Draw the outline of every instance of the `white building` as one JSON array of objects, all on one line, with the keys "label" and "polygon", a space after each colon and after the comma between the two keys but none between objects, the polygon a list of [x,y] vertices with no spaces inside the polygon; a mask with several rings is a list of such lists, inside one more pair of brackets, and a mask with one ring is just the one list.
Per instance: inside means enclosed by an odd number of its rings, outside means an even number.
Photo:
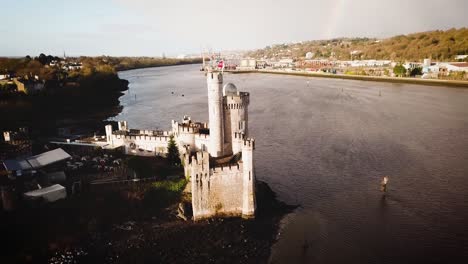
[{"label": "white building", "polygon": [[347,63],[347,64],[352,67],[379,67],[390,66],[391,62],[390,60],[354,60]]},{"label": "white building", "polygon": [[305,56],[306,59],[312,59],[314,57],[314,53],[310,52],[307,52]]},{"label": "white building", "polygon": [[257,65],[257,61],[254,59],[241,59],[240,62],[239,67],[238,65],[237,69],[242,70],[252,70],[256,69]]},{"label": "white building", "polygon": [[455,58],[455,60],[463,60],[467,58],[468,58],[468,55],[456,55]]},{"label": "white building", "polygon": [[466,71],[464,72],[468,72],[468,62],[453,62],[451,63],[441,63],[441,67],[442,66],[446,67],[447,71],[461,72]]}]

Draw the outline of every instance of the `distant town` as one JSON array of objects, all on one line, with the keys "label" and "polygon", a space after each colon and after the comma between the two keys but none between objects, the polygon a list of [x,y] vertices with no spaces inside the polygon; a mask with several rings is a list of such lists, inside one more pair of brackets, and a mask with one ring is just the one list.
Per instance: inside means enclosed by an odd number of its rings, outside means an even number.
[{"label": "distant town", "polygon": [[[279,59],[273,58],[254,58],[235,60],[237,59],[230,59],[226,60],[226,69],[239,71],[262,70],[290,71],[316,73],[326,73],[342,75],[378,76],[393,77],[411,77],[427,79],[462,80],[468,80],[468,62],[463,61],[468,55],[459,55],[455,57],[453,61],[433,61],[429,58],[424,58],[423,62],[407,61],[403,63],[390,60],[377,60],[373,59],[363,60],[339,60],[320,58],[315,58],[314,52],[307,52],[303,58],[294,59],[287,57],[283,57]],[[356,50],[351,53],[359,55],[360,51]]]},{"label": "distant town", "polygon": [[224,57],[226,61],[225,69],[238,71],[261,70],[287,71],[312,73],[342,75],[370,76],[379,77],[407,77],[427,79],[458,80],[468,80],[468,44],[465,38],[468,30],[463,28],[444,31],[435,31],[396,36],[388,39],[351,38],[343,38],[319,41],[312,41],[276,44],[265,48],[240,54],[229,54]]}]

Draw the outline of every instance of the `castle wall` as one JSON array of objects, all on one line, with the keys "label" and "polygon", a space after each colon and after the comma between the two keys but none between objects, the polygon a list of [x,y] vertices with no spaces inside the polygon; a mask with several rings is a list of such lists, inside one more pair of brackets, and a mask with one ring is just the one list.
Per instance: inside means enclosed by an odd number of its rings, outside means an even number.
[{"label": "castle wall", "polygon": [[132,154],[144,156],[151,156],[160,155],[164,156],[167,152],[167,147],[170,137],[168,136],[153,136],[143,135],[133,136],[113,134],[112,137],[112,143],[115,145],[125,145],[125,154]]},{"label": "castle wall", "polygon": [[210,135],[204,134],[199,134],[195,135],[195,148],[196,150],[207,151],[210,143]]},{"label": "castle wall", "polygon": [[180,147],[185,147],[183,146],[188,145],[190,150],[192,151],[195,150],[196,146],[195,141],[195,135],[194,133],[186,132],[180,132],[177,136],[177,145],[180,149]]},{"label": "castle wall", "polygon": [[243,142],[245,138],[245,135],[242,133],[234,132],[234,135],[232,139],[232,149],[233,153],[237,154],[238,153],[242,151]]},{"label": "castle wall", "polygon": [[252,139],[242,140],[242,160],[236,164],[210,168],[209,157],[208,152],[197,152],[196,156],[192,157],[191,163],[187,156],[185,162],[190,172],[186,172],[190,178],[192,187],[192,205],[194,220],[198,220],[215,216],[232,216],[253,217],[256,209],[255,190],[255,176],[253,168],[253,158],[254,142]]},{"label": "castle wall", "polygon": [[241,194],[243,186],[243,173],[242,166],[227,166],[225,167],[219,167],[214,169],[210,169],[209,172],[203,172],[192,174],[192,204],[195,220],[216,216],[238,216],[242,215],[243,198]]}]

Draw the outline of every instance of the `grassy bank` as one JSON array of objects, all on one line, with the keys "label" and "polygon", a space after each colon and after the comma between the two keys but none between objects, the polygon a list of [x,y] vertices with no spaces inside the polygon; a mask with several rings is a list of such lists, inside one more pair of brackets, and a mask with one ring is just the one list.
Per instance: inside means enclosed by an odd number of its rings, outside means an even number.
[{"label": "grassy bank", "polygon": [[252,70],[250,71],[232,71],[231,73],[237,74],[248,73],[262,73],[271,74],[290,75],[310,77],[326,78],[343,79],[353,80],[368,81],[380,82],[401,83],[417,84],[421,85],[442,86],[446,86],[462,88],[468,88],[468,81],[443,80],[410,78],[390,77],[365,76],[359,75],[346,75],[313,73],[307,72],[285,71],[259,70]]}]

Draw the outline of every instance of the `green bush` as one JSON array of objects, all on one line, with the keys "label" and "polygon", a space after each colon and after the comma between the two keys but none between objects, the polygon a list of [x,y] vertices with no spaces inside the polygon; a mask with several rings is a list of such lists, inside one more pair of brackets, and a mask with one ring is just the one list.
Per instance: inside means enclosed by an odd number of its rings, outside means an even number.
[{"label": "green bush", "polygon": [[171,181],[167,180],[163,181],[160,181],[153,183],[145,196],[145,202],[152,206],[160,208],[164,208],[176,202],[181,199],[181,195],[185,187],[188,182],[186,179],[181,179],[179,180]]}]

